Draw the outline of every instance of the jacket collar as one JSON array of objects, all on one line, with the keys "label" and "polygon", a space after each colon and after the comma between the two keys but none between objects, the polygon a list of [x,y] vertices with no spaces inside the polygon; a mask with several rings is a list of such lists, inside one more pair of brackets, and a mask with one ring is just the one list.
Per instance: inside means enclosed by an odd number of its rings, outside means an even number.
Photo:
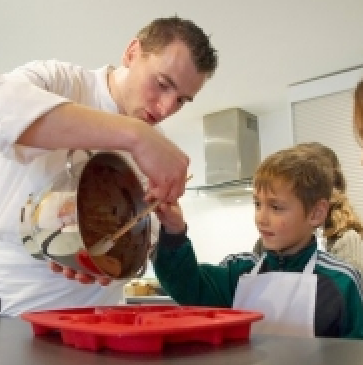
[{"label": "jacket collar", "polygon": [[302,271],[315,251],[317,250],[317,242],[315,236],[313,235],[308,245],[295,254],[289,255],[279,253],[272,251],[266,250],[267,254],[265,260],[268,270],[295,271]]}]

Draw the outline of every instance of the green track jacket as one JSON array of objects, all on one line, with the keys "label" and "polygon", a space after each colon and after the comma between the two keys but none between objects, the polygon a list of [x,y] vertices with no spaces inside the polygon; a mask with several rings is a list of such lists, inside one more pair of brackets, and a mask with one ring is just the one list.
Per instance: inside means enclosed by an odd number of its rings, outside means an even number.
[{"label": "green track jacket", "polygon": [[[240,275],[250,272],[259,259],[253,253],[230,255],[219,265],[203,264],[198,264],[191,242],[185,234],[170,235],[161,227],[159,239],[156,249],[154,261],[154,267],[157,278],[164,289],[177,303],[184,305],[194,305],[231,308]],[[360,273],[347,264],[324,252],[319,251],[314,272],[318,276],[315,315],[315,335],[327,337],[342,337],[363,339],[363,323],[362,282]],[[283,256],[271,251],[268,251],[259,273],[273,271],[301,272],[317,248],[317,244],[313,236],[310,244],[295,255]]]}]

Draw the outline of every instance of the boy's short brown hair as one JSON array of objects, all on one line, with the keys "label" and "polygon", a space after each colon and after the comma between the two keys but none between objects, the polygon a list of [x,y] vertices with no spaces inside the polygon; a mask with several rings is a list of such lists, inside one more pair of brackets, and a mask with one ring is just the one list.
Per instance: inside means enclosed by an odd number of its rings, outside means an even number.
[{"label": "boy's short brown hair", "polygon": [[160,51],[175,40],[181,40],[189,49],[195,66],[198,72],[205,73],[209,76],[212,76],[218,64],[217,52],[211,45],[209,38],[203,31],[203,30],[190,20],[182,19],[176,16],[166,18],[159,18],[154,20],[148,25],[139,31],[137,35],[141,45],[142,50],[146,53],[156,53]]},{"label": "boy's short brown hair", "polygon": [[274,187],[279,183],[286,184],[301,202],[304,208],[306,214],[310,211],[319,200],[324,199],[329,201],[332,192],[333,184],[333,175],[331,170],[316,155],[307,153],[296,147],[281,150],[267,157],[259,166],[255,174],[253,183],[254,187],[257,191],[266,190],[274,191]]}]

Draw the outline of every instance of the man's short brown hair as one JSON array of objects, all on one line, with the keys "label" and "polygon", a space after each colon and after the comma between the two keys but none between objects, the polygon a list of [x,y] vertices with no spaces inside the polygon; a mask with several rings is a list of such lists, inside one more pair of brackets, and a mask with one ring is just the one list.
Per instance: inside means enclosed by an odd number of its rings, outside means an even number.
[{"label": "man's short brown hair", "polygon": [[202,29],[195,24],[190,20],[182,19],[176,16],[166,18],[159,18],[154,20],[148,25],[138,32],[137,37],[140,42],[142,50],[146,53],[156,53],[160,51],[175,40],[180,40],[189,48],[194,64],[198,72],[205,73],[209,76],[213,75],[218,63],[217,54],[216,50],[212,47],[208,36],[204,33]]}]

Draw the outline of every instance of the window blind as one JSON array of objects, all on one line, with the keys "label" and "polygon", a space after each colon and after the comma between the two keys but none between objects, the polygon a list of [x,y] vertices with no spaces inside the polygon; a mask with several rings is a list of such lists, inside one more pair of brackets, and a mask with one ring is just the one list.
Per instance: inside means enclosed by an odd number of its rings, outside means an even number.
[{"label": "window blind", "polygon": [[353,94],[354,90],[350,89],[305,100],[291,103],[292,113],[293,136],[295,144],[314,141],[319,142],[333,149],[337,155],[341,165],[347,184],[347,193],[350,201],[356,212],[363,220],[363,167],[361,164],[361,157],[363,153],[355,140],[353,132]]}]

